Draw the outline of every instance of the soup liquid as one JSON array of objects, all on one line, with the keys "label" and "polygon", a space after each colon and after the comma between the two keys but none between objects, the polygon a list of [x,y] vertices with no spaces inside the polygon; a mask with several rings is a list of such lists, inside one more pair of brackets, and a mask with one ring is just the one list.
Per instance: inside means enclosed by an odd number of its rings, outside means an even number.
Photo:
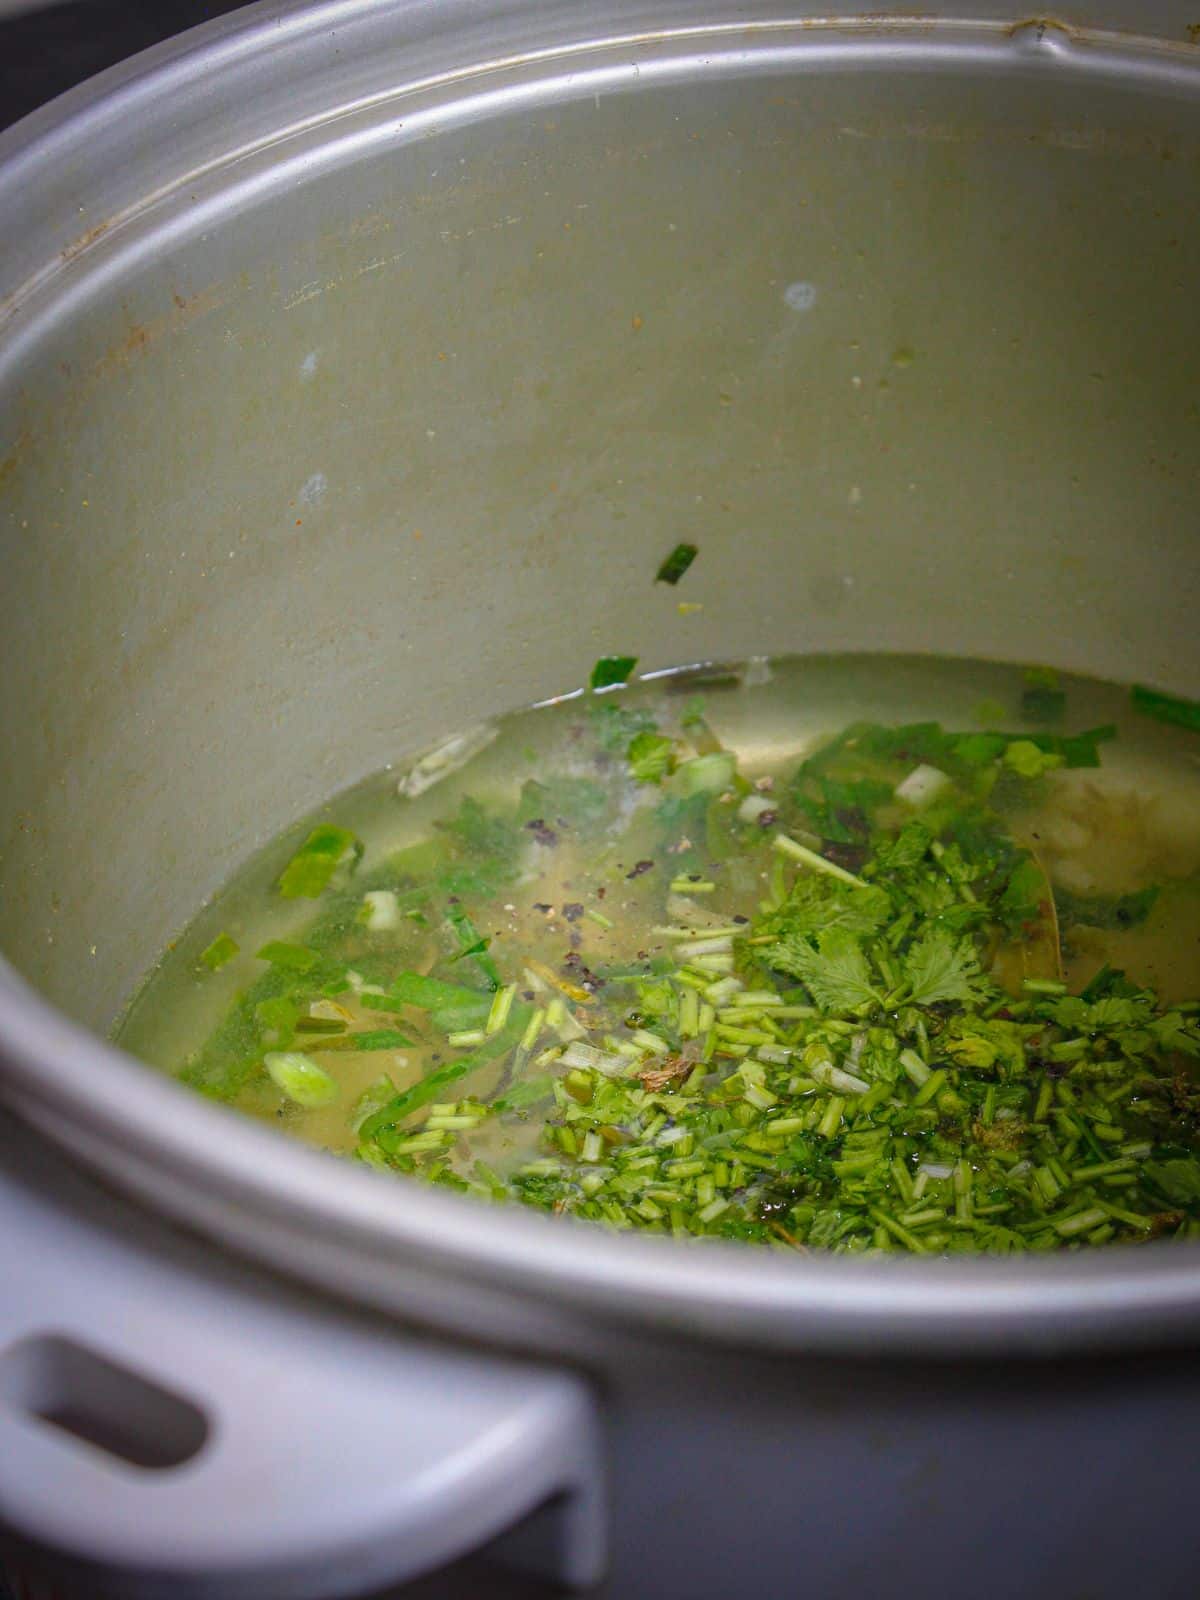
[{"label": "soup liquid", "polygon": [[[932,658],[800,657],[683,670],[601,694],[579,694],[510,715],[344,793],[258,854],[185,929],[127,1007],[115,1037],[127,1050],[209,1095],[342,1157],[356,1153],[366,1100],[385,1100],[472,1051],[486,1020],[463,1012],[460,1029],[432,1026],[428,1009],[389,1009],[385,999],[398,974],[437,972],[487,999],[495,981],[517,985],[516,1004],[578,1016],[589,1034],[628,1039],[632,1000],[619,975],[663,968],[671,942],[653,930],[688,920],[729,925],[755,916],[777,866],[771,823],[796,829],[787,797],[797,763],[851,723],[941,723],[946,729],[1046,733],[1115,725],[1098,767],[1060,768],[1015,789],[1010,806],[1013,835],[1035,852],[1059,899],[1059,972],[1074,995],[1107,963],[1171,1004],[1200,996],[1200,736],[1133,712],[1126,689],[1065,676],[1048,698],[1020,667]],[[749,808],[767,823],[731,852],[718,836],[691,837],[665,816],[663,787],[631,777],[625,754],[631,734],[652,722],[666,734],[701,727],[703,741],[736,754],[738,772],[761,798]],[[468,1175],[482,1159],[501,1178],[538,1156],[545,1117],[520,1109],[520,1087],[563,1072],[547,1055],[578,1031],[569,1020],[476,1067],[438,1098],[447,1102],[515,1096],[514,1114],[471,1125],[442,1154],[451,1169]],[[312,829],[325,822],[350,831],[361,844],[317,899],[281,896],[280,875]],[[284,1093],[263,1063],[272,1050],[303,1051],[333,1082],[330,1099],[308,1106]],[[259,958],[272,943],[303,947],[307,972]],[[1114,898],[1155,887],[1154,903],[1122,917]],[[201,957],[221,935],[239,948],[217,971]],[[1073,912],[1106,902],[1109,910],[1078,921]],[[366,1034],[370,1048],[345,1047]]]}]

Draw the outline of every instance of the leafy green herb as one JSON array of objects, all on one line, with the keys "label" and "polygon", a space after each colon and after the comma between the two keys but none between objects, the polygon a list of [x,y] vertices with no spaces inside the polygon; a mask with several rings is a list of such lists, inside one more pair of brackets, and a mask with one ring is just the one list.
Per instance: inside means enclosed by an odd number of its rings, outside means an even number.
[{"label": "leafy green herb", "polygon": [[497,1112],[507,1112],[527,1109],[544,1101],[551,1097],[556,1079],[550,1075],[543,1075],[538,1077],[528,1078],[513,1086],[505,1095],[493,1102],[493,1109]]},{"label": "leafy green herb", "polygon": [[225,965],[239,953],[240,948],[230,935],[221,932],[199,955],[199,962],[210,970],[215,972]]},{"label": "leafy green herb", "polygon": [[661,565],[656,575],[656,581],[664,582],[673,586],[677,584],[690,567],[698,554],[698,546],[688,543],[679,543]]},{"label": "leafy green herb", "polygon": [[1200,731],[1200,702],[1135,684],[1131,691],[1131,702],[1134,710],[1143,715],[1194,731]]},{"label": "leafy green herb", "polygon": [[1004,925],[1012,934],[1017,934],[1039,919],[1048,891],[1047,881],[1041,868],[1029,854],[1022,853],[1011,870],[997,903],[997,910]]},{"label": "leafy green herb", "polygon": [[838,928],[856,935],[870,935],[878,932],[893,913],[889,895],[879,886],[856,887],[827,875],[799,874],[794,882],[783,906],[763,919],[759,926],[760,934],[772,933],[778,941],[786,942]]},{"label": "leafy green herb", "polygon": [[356,836],[347,829],[323,823],[313,830],[283,872],[279,881],[279,891],[284,898],[316,898],[326,890],[337,868],[360,847]]},{"label": "leafy green herb", "polygon": [[1101,765],[1099,745],[1116,737],[1116,728],[1111,724],[1060,738],[1049,735],[1035,735],[1029,736],[1042,748],[1062,755],[1066,768],[1095,768]]},{"label": "leafy green herb", "polygon": [[488,953],[490,938],[482,936],[470,916],[458,904],[450,904],[447,908],[447,921],[453,932],[459,947],[451,959],[456,962],[470,957],[491,991],[501,987],[500,974],[495,962]]},{"label": "leafy green herb", "polygon": [[262,946],[256,954],[257,959],[269,962],[278,967],[297,973],[306,973],[312,970],[320,960],[319,954],[308,947],[284,941],[274,940]]},{"label": "leafy green herb", "polygon": [[629,656],[600,657],[593,667],[590,677],[590,687],[595,690],[618,686],[626,682],[636,666],[637,658]]},{"label": "leafy green herb", "polygon": [[587,713],[592,733],[601,748],[611,754],[625,754],[632,740],[642,732],[658,731],[654,714],[643,708],[625,706],[613,700],[589,702]]},{"label": "leafy green herb", "polygon": [[919,1006],[930,1006],[947,1002],[971,1004],[991,998],[990,986],[983,979],[977,954],[968,938],[954,936],[942,929],[931,928],[911,947],[904,958],[904,969],[909,991],[906,1003]]},{"label": "leafy green herb", "polygon": [[[363,1161],[493,1200],[512,1200],[608,1226],[843,1251],[1020,1252],[1200,1232],[1200,1005],[1171,1006],[1106,966],[1076,995],[1062,982],[1054,923],[1121,929],[1145,919],[1158,892],[1074,897],[1052,887],[1008,819],[1012,809],[1053,798],[1056,768],[1096,764],[1108,731],[956,732],[934,722],[849,727],[803,761],[791,782],[753,784],[696,705],[673,739],[643,709],[595,701],[575,719],[572,771],[527,781],[517,801],[470,799],[430,838],[349,887],[341,878],[304,943],[264,946],[265,970],[184,1076],[214,1095],[276,1086],[300,1106],[330,1104],[346,1052],[395,1050],[403,1087],[382,1076],[347,1114]],[[491,940],[499,891],[513,895],[504,911],[564,935],[554,957]],[[660,922],[637,955],[612,943],[630,876]],[[533,905],[522,875],[563,837],[572,836],[557,905]],[[610,826],[632,804],[650,830],[637,861]],[[1027,698],[1061,691],[1043,676],[1026,682],[1025,721],[1058,721],[1062,710]],[[364,894],[386,895],[394,936],[386,940],[359,920]],[[617,893],[605,901],[576,870],[577,858],[600,863]],[[901,787],[924,765],[939,779],[916,810]],[[475,1140],[492,1118],[504,1154],[481,1160]],[[651,807],[628,781],[663,785]],[[337,1013],[313,1001],[345,992]]]},{"label": "leafy green herb", "polygon": [[276,995],[259,1001],[254,1005],[253,1014],[260,1035],[269,1042],[281,1043],[290,1038],[300,1020],[300,1004],[290,996]]},{"label": "leafy green herb", "polygon": [[802,767],[795,780],[794,799],[809,828],[820,837],[833,843],[865,843],[871,832],[870,815],[873,809],[891,799],[894,791],[893,784],[876,778],[864,777],[849,780],[808,772]]},{"label": "leafy green herb", "polygon": [[1031,740],[1018,738],[1005,747],[1004,763],[1022,777],[1033,780],[1062,765],[1065,759],[1062,753],[1044,750]]},{"label": "leafy green herb", "polygon": [[477,992],[466,987],[410,972],[403,972],[396,978],[387,995],[388,1009],[398,1009],[408,1004],[424,1009],[451,1008],[477,1005],[483,998]]},{"label": "leafy green herb", "polygon": [[1080,997],[1088,1003],[1111,995],[1128,997],[1137,993],[1136,987],[1130,983],[1123,972],[1106,964],[1101,968],[1081,991]]},{"label": "leafy green herb", "polygon": [[819,1006],[826,1011],[855,1011],[870,1004],[882,1004],[883,997],[872,978],[871,970],[859,941],[844,928],[834,927],[820,934],[815,948],[807,942],[797,943],[788,954],[787,961],[781,968],[801,979]]},{"label": "leafy green herb", "polygon": [[473,1051],[435,1068],[418,1082],[395,1096],[385,1105],[368,1117],[360,1128],[360,1137],[368,1140],[388,1128],[393,1127],[414,1111],[431,1102],[451,1084],[507,1053],[518,1040],[528,1020],[529,1008],[525,1006],[514,1006],[503,1029],[486,1039]]},{"label": "leafy green herb", "polygon": [[514,819],[489,810],[471,796],[464,796],[455,815],[439,824],[457,847],[471,858],[492,858],[506,870],[518,853],[523,842],[521,828]]},{"label": "leafy green herb", "polygon": [[1053,891],[1060,923],[1064,928],[1078,924],[1109,930],[1131,929],[1143,924],[1159,898],[1161,888],[1152,884],[1138,891],[1116,895],[1097,895],[1074,894],[1055,884]]},{"label": "leafy green herb", "polygon": [[1145,1175],[1165,1196],[1172,1203],[1186,1206],[1200,1204],[1200,1167],[1193,1158],[1178,1158],[1157,1162],[1146,1162]]},{"label": "leafy green herb", "polygon": [[659,783],[675,769],[675,743],[670,737],[649,731],[643,731],[635,736],[628,748],[627,755],[631,775],[635,780],[645,783]]},{"label": "leafy green herb", "polygon": [[581,833],[590,833],[611,817],[613,810],[613,798],[608,787],[593,778],[562,774],[539,780],[529,780],[523,785],[517,815],[518,822],[527,828],[533,819],[542,819],[551,827],[566,827]]}]

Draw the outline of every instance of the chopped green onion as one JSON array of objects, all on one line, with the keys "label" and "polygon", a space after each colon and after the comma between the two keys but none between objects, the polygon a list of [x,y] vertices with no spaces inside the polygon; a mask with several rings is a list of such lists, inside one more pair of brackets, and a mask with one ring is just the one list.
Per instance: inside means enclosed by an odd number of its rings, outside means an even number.
[{"label": "chopped green onion", "polygon": [[656,575],[656,581],[666,583],[672,586],[676,585],[688,570],[698,554],[698,548],[695,544],[680,542],[660,565]]},{"label": "chopped green onion", "polygon": [[485,1029],[470,1029],[448,1033],[446,1042],[452,1047],[457,1048],[475,1046],[483,1043],[486,1036]]},{"label": "chopped green onion", "polygon": [[546,1020],[547,1013],[545,1009],[540,1007],[533,1010],[530,1016],[528,1024],[520,1042],[520,1047],[524,1050],[532,1050]]},{"label": "chopped green onion", "polygon": [[282,968],[300,973],[309,971],[321,960],[316,952],[306,947],[283,941],[273,940],[261,947],[256,954],[257,958]]},{"label": "chopped green onion", "polygon": [[329,1104],[336,1098],[337,1084],[329,1074],[308,1056],[300,1052],[287,1051],[283,1052],[268,1052],[263,1059],[267,1071],[272,1080],[286,1097],[307,1108],[314,1108]]},{"label": "chopped green onion", "polygon": [[326,890],[338,866],[360,847],[356,836],[346,829],[323,823],[313,830],[283,872],[279,881],[279,891],[284,898],[316,898]]},{"label": "chopped green onion", "polygon": [[788,836],[783,834],[776,834],[773,839],[773,848],[780,853],[839,880],[860,887],[865,887],[863,880]]},{"label": "chopped green onion", "polygon": [[1054,1220],[1053,1225],[1057,1232],[1064,1237],[1071,1237],[1087,1231],[1104,1223],[1109,1215],[1103,1207],[1094,1206],[1075,1213],[1065,1218]]},{"label": "chopped green onion", "polygon": [[817,1132],[826,1139],[832,1139],[838,1131],[845,1106],[845,1101],[841,1096],[833,1095],[830,1099],[817,1127]]},{"label": "chopped green onion", "polygon": [[484,1029],[486,1035],[494,1034],[504,1027],[508,1019],[516,993],[516,984],[511,984],[496,991],[494,995]]},{"label": "chopped green onion", "polygon": [[928,1246],[919,1239],[907,1228],[890,1216],[878,1206],[870,1206],[869,1213],[880,1226],[902,1243],[911,1251],[918,1254],[926,1253]]}]

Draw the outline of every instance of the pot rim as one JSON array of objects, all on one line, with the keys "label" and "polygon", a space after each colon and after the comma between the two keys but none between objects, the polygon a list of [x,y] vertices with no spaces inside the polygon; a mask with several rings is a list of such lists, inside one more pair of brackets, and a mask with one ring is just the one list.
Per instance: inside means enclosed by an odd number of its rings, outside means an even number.
[{"label": "pot rim", "polygon": [[[398,130],[394,108],[403,107],[405,136],[506,109],[540,91],[548,98],[629,87],[682,72],[711,74],[774,65],[1035,72],[1122,82],[1169,98],[1200,97],[1200,44],[1186,0],[1159,0],[1151,15],[1123,0],[1090,0],[1087,23],[1027,12],[1003,0],[937,0],[907,12],[881,13],[871,0],[841,0],[833,12],[807,0],[666,0],[591,0],[585,12],[568,0],[307,0],[261,0],[187,31],[100,73],[0,132],[0,212],[8,240],[0,267],[0,331],[22,309],[139,221],[204,178],[295,141],[311,171],[310,137],[367,110]],[[292,69],[264,82],[263,65],[287,53]],[[373,65],[374,87],[350,66],[386,58],[388,71]],[[223,121],[214,125],[212,96],[219,92]],[[147,136],[157,123],[165,135],[160,145]],[[66,167],[70,182],[54,185]]]},{"label": "pot rim", "polygon": [[722,1241],[678,1242],[663,1237],[614,1235],[575,1219],[553,1219],[516,1207],[494,1207],[402,1177],[385,1177],[301,1145],[201,1098],[65,1018],[0,962],[0,1083],[9,1102],[68,1144],[79,1131],[105,1175],[127,1184],[126,1166],[154,1173],[154,1189],[179,1220],[188,1220],[190,1198],[216,1199],[371,1263],[415,1266],[515,1295],[625,1323],[748,1345],[850,1354],[1029,1354],[1182,1341],[1200,1325],[1200,1244],[1169,1242],[1060,1256],[956,1259],[804,1257]]},{"label": "pot rim", "polygon": [[[0,1094],[66,1145],[84,1146],[109,1177],[147,1191],[131,1172],[153,1175],[153,1193],[181,1221],[194,1201],[240,1208],[294,1236],[336,1245],[353,1268],[413,1267],[576,1313],[745,1345],[837,1353],[977,1356],[1183,1341],[1200,1328],[1200,1244],[1166,1243],[1045,1258],[959,1259],[805,1257],[723,1243],[610,1234],[585,1223],[483,1204],[409,1180],[382,1177],[295,1144],[192,1093],[82,1028],[51,1006],[0,959]],[[0,136],[0,219],[19,215],[42,175],[76,158],[80,177],[120,211],[120,174],[108,177],[114,127],[134,122],[140,142],[203,84],[228,76],[230,95],[267,52],[310,52],[317,59],[360,48],[383,26],[428,41],[486,38],[491,47],[474,72],[522,64],[536,75],[552,59],[557,82],[571,56],[615,47],[635,76],[647,41],[695,54],[705,39],[752,36],[827,46],[837,28],[890,62],[912,34],[927,52],[941,38],[955,65],[1026,66],[1030,50],[1045,52],[1038,68],[1109,72],[1123,62],[1144,87],[1200,99],[1200,48],[1077,31],[1025,18],[1018,26],[967,0],[946,17],[875,18],[850,4],[833,20],[755,0],[731,22],[720,0],[660,0],[654,29],[639,4],[600,6],[613,31],[580,33],[580,12],[569,5],[503,0],[482,12],[468,0],[425,6],[413,0],[299,0],[280,9],[265,3],[201,27],[100,76]],[[40,217],[12,273],[8,314],[58,288],[101,239],[79,234],[80,219],[59,207]],[[360,1270],[341,1274],[341,1293],[370,1299]],[[447,47],[443,89],[471,77]],[[1099,0],[1093,10],[1101,26],[1119,19],[1119,0]],[[212,1228],[236,1248],[256,1249],[226,1228]],[[1175,27],[1174,3],[1157,21]],[[164,192],[151,186],[147,208]]]}]

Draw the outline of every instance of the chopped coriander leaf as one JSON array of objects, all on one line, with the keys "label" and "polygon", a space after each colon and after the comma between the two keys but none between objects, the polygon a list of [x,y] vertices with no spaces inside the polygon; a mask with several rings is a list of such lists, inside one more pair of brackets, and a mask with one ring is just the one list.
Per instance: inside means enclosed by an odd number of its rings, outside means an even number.
[{"label": "chopped coriander leaf", "polygon": [[627,756],[631,775],[636,781],[644,783],[659,783],[673,771],[675,766],[675,742],[667,736],[644,730],[635,736],[628,746]]},{"label": "chopped coriander leaf", "polygon": [[225,965],[239,953],[240,947],[232,937],[226,933],[221,933],[200,953],[199,962],[210,970],[215,972]]},{"label": "chopped coriander leaf", "polygon": [[1031,779],[1040,777],[1064,763],[1064,756],[1059,752],[1041,750],[1032,740],[1018,739],[1007,745],[1004,755],[1005,765],[1011,768],[1020,776]]},{"label": "chopped coriander leaf", "polygon": [[855,936],[844,928],[834,927],[820,933],[815,944],[802,942],[797,945],[782,970],[800,978],[818,1006],[825,1012],[858,1012],[865,1008],[882,1005],[884,999],[863,948]]},{"label": "chopped coriander leaf", "polygon": [[631,742],[639,733],[658,731],[655,716],[643,708],[626,706],[607,700],[590,703],[587,708],[589,725],[594,737],[601,750],[614,754],[625,754]]},{"label": "chopped coriander leaf", "polygon": [[1044,743],[1050,736],[1035,736],[1033,741],[1054,752],[1061,754],[1067,768],[1093,768],[1102,765],[1098,745],[1116,737],[1116,728],[1111,724],[1075,735],[1064,737],[1050,746]]},{"label": "chopped coriander leaf", "polygon": [[969,936],[953,935],[944,929],[932,927],[911,946],[904,958],[904,971],[908,989],[906,1004],[930,1007],[946,1002],[973,1003],[990,999],[991,991],[981,972],[978,955]]},{"label": "chopped coriander leaf", "polygon": [[470,795],[463,798],[455,815],[442,821],[438,825],[462,854],[471,859],[492,858],[497,869],[502,872],[509,869],[524,842],[520,826],[512,819],[486,808]]},{"label": "chopped coriander leaf", "polygon": [[[707,706],[689,700],[696,674],[559,707],[560,758],[530,733],[504,768],[497,743],[477,787],[456,774],[411,811],[414,842],[397,851],[390,821],[368,872],[346,873],[360,846],[309,851],[333,864],[318,917],[261,949],[264,964],[209,1042],[185,1063],[184,1079],[386,1173],[414,1176],[494,1202],[522,1203],[610,1228],[848,1252],[1008,1253],[1200,1234],[1200,1000],[1171,1003],[1188,986],[1184,966],[1156,993],[1141,950],[1200,939],[1200,824],[1191,857],[1174,836],[1156,856],[1153,810],[1115,799],[1125,774],[1097,786],[1069,772],[1100,763],[1111,727],[1064,732],[1066,690],[1049,672],[1026,675],[1016,731],[991,709],[978,729],[933,720],[854,723],[787,758],[783,719],[754,726],[749,675],[715,668]],[[1097,868],[1106,806],[1134,844]],[[1120,709],[1112,691],[1096,687],[1077,703]],[[806,729],[820,706],[797,694]]]},{"label": "chopped coriander leaf", "polygon": [[446,917],[457,947],[451,959],[456,962],[469,958],[483,977],[489,989],[494,990],[501,988],[501,979],[497,965],[488,953],[491,940],[481,934],[469,915],[457,904],[451,903],[447,908]]},{"label": "chopped coriander leaf", "polygon": [[656,581],[676,585],[688,570],[698,554],[698,546],[688,543],[679,543],[661,564],[656,575]]},{"label": "chopped coriander leaf", "polygon": [[637,664],[637,658],[628,656],[600,657],[593,667],[589,682],[594,691],[625,684]]},{"label": "chopped coriander leaf", "polygon": [[517,819],[528,830],[538,818],[551,827],[590,834],[610,819],[613,809],[613,797],[608,786],[593,777],[563,774],[527,780],[521,790]]},{"label": "chopped coriander leaf", "polygon": [[1161,891],[1159,885],[1148,885],[1139,891],[1116,895],[1074,894],[1056,885],[1053,891],[1060,923],[1065,927],[1075,924],[1110,930],[1135,928],[1144,923],[1158,899]]}]

